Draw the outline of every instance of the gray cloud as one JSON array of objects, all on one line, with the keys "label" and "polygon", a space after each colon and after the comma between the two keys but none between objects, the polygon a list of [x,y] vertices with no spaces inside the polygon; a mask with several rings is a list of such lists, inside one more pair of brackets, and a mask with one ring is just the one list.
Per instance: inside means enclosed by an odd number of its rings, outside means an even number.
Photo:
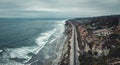
[{"label": "gray cloud", "polygon": [[107,15],[116,14],[120,14],[120,1],[118,0],[103,0],[105,1],[101,0],[0,0],[0,17],[50,17],[52,15],[54,17],[77,17],[92,16]]}]

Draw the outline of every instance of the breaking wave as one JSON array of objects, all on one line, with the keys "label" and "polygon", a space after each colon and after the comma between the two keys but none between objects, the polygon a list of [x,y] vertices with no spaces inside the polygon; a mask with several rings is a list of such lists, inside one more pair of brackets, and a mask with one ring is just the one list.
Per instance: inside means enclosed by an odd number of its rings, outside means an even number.
[{"label": "breaking wave", "polygon": [[0,61],[1,59],[0,64],[1,65],[2,65],[3,62],[3,65],[25,65],[23,64],[27,62],[33,57],[31,56],[35,54],[36,55],[46,44],[47,43],[49,42],[50,45],[53,41],[57,40],[55,39],[61,35],[58,34],[62,34],[64,30],[64,27],[65,21],[59,21],[55,23],[57,24],[53,26],[55,26],[53,30],[50,30],[46,32],[42,33],[35,39],[35,43],[37,43],[37,45],[33,46],[24,47],[18,48],[7,48],[3,50],[0,50],[0,52],[2,56],[0,56]]}]

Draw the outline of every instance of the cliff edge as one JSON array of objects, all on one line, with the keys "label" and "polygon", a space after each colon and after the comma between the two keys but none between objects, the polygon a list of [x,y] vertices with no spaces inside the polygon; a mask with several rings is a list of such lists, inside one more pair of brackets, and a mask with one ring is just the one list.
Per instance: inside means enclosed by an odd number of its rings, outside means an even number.
[{"label": "cliff edge", "polygon": [[[77,59],[74,59],[73,62],[74,63],[73,65],[114,65],[118,64],[119,65],[120,63],[120,32],[120,15],[113,15],[109,16],[93,17],[83,18],[79,18],[73,19],[66,21],[65,27],[66,25],[65,33],[68,37],[68,38],[65,43],[64,46],[62,55],[61,60],[59,63],[59,65],[72,65],[71,61],[72,63],[71,58],[72,60],[71,55],[72,56]],[[76,39],[72,41],[78,40],[76,41],[78,42],[72,42],[71,39],[71,38],[75,38]],[[75,32],[76,36],[73,36],[73,32]],[[72,48],[72,43],[73,45],[74,47],[78,47],[77,48]],[[74,51],[75,52],[70,51],[73,49]],[[76,63],[76,61],[79,61],[79,63]],[[74,27],[76,28],[73,28]]]}]

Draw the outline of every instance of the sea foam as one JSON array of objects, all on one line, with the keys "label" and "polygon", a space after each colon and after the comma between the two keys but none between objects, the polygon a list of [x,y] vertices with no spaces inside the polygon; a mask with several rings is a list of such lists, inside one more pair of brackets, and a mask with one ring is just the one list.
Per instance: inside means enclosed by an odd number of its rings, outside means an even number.
[{"label": "sea foam", "polygon": [[39,45],[39,46],[35,54],[37,54],[44,46],[47,42],[49,38],[56,30],[57,29],[53,29],[53,30],[40,34],[40,37],[37,38],[35,42]]},{"label": "sea foam", "polygon": [[[26,60],[22,62],[23,64],[30,60],[32,57],[32,56],[27,55],[30,53],[36,54],[45,46],[48,41],[49,43],[49,44],[56,40],[56,38],[60,36],[60,34],[62,34],[64,30],[64,27],[65,21],[57,21],[55,26],[54,29],[50,30],[49,30],[46,32],[41,33],[35,40],[35,43],[37,43],[37,46],[22,47],[20,48],[8,48],[4,50],[4,53],[3,50],[0,50],[0,52],[3,52],[3,57],[2,55],[3,60],[2,58],[3,62],[5,59],[6,63],[5,65],[10,65],[14,64],[19,65],[23,65],[20,63],[11,61],[11,60],[8,59],[13,58],[11,59],[15,58],[19,58],[17,59],[21,58],[26,59]],[[54,35],[54,38],[52,39],[48,39],[52,36],[50,35]]]},{"label": "sea foam", "polygon": [[64,28],[65,20],[62,21],[57,21],[55,26],[54,29],[44,33],[40,34],[40,36],[36,39],[36,43],[40,46],[39,47],[36,52],[35,54],[37,54],[44,46],[48,41],[50,37],[51,35],[52,37],[52,34],[56,37],[52,39],[48,42],[51,43],[56,40],[57,37],[61,35],[59,34],[62,34],[64,30]]}]

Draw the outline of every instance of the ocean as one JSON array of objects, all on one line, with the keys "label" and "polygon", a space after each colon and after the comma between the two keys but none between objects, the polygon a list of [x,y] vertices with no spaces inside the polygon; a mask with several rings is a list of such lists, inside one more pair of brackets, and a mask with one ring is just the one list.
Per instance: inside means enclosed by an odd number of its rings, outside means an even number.
[{"label": "ocean", "polygon": [[64,29],[65,19],[29,19],[25,18],[21,19],[17,18],[0,18],[0,65],[33,65],[44,65],[48,63],[51,63],[51,65],[54,63],[57,63],[56,60],[59,56],[61,52],[64,41],[66,37],[65,36],[63,33],[64,33]]}]

